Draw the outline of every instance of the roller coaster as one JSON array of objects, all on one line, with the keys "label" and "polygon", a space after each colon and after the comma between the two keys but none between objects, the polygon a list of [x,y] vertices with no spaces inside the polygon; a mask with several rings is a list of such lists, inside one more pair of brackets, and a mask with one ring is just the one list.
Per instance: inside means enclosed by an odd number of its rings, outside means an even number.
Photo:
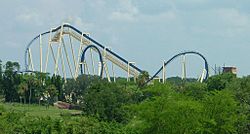
[{"label": "roller coaster", "polygon": [[[115,68],[121,70],[125,72],[127,76],[127,79],[129,82],[132,75],[135,81],[143,71],[143,70],[136,66],[135,63],[127,60],[111,50],[110,48],[103,45],[95,40],[87,33],[82,32],[69,24],[65,23],[62,25],[40,34],[33,38],[27,46],[25,50],[25,71],[28,72],[38,71],[38,72],[62,75],[65,79],[70,77],[75,79],[81,74],[98,75],[102,78],[106,77],[110,83],[112,78],[115,83],[116,77]],[[162,79],[162,82],[164,82],[166,78],[166,68],[172,61],[178,57],[182,56],[184,60],[183,61],[183,78],[187,77],[186,76],[185,55],[195,55],[201,57],[204,61],[204,65],[202,73],[198,79],[198,81],[202,82],[208,78],[208,63],[205,57],[201,53],[193,51],[189,51],[185,52],[182,52],[174,56],[165,62],[163,64],[159,70],[153,75],[149,79],[146,84],[155,79]],[[35,61],[33,58],[33,54],[35,54]],[[162,72],[162,78],[159,76]],[[43,55],[47,55],[44,59]],[[110,74],[112,71],[112,76]],[[98,56],[94,55],[98,54]]]}]

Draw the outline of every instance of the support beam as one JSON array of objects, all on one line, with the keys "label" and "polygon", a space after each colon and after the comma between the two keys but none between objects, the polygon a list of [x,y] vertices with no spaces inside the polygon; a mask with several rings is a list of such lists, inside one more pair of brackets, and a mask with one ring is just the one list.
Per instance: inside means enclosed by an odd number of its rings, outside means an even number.
[{"label": "support beam", "polygon": [[113,78],[113,82],[116,82],[116,78],[114,70],[114,63],[112,61],[112,70]]},{"label": "support beam", "polygon": [[40,33],[39,38],[40,42],[39,40],[40,52],[40,72],[43,72],[43,56],[42,58],[43,54],[42,48],[43,50],[42,45],[42,36]]},{"label": "support beam", "polygon": [[66,72],[65,67],[64,60],[62,52],[62,49],[60,49],[60,54],[62,67],[62,72],[64,76],[64,80],[66,84],[66,80],[67,76],[66,78]]},{"label": "support beam", "polygon": [[70,45],[72,56],[73,61],[74,65],[74,68],[76,68],[76,66],[77,62],[76,62],[74,50],[72,42],[72,38],[70,34],[67,35],[69,35]]},{"label": "support beam", "polygon": [[111,81],[108,69],[107,64],[107,49],[110,49],[107,47],[105,47],[103,53],[103,58],[104,56],[103,60],[104,70],[107,78],[110,83]]},{"label": "support beam", "polygon": [[108,69],[106,62],[104,60],[103,64],[104,66],[104,70],[107,78],[110,83],[111,81]]},{"label": "support beam", "polygon": [[164,59],[163,64],[162,77],[162,83],[165,83],[166,77],[166,70],[165,65],[165,61]]},{"label": "support beam", "polygon": [[92,71],[94,75],[96,75],[95,66],[95,65],[93,57],[93,52],[91,47],[90,52],[91,59],[92,67]]},{"label": "support beam", "polygon": [[98,76],[102,76],[103,78],[103,75],[101,73],[101,69],[102,65],[101,67],[101,62],[98,62]]},{"label": "support beam", "polygon": [[[127,82],[131,81],[130,80],[130,64],[135,64],[135,62],[128,62],[127,67]],[[135,76],[134,75],[134,77],[135,77]]]},{"label": "support beam", "polygon": [[51,41],[52,37],[52,30],[51,28],[50,32],[48,45],[47,49],[46,60],[44,73],[45,72],[46,74],[47,70],[48,62],[49,58],[49,54],[51,46],[52,39]]},{"label": "support beam", "polygon": [[78,51],[78,55],[77,62],[75,70],[75,78],[74,76],[75,80],[77,78],[80,65],[80,58],[83,46],[82,47],[83,43],[83,34],[82,32],[80,46]]},{"label": "support beam", "polygon": [[35,72],[34,67],[32,56],[31,49],[30,48],[28,49],[29,55],[30,64],[33,72],[34,70]]},{"label": "support beam", "polygon": [[186,79],[186,58],[184,54],[182,57],[182,80]]},{"label": "support beam", "polygon": [[72,70],[71,64],[70,61],[66,47],[64,40],[65,39],[62,39],[62,43],[66,57],[67,62],[70,72],[70,73],[73,79],[74,76]]},{"label": "support beam", "polygon": [[59,40],[59,43],[57,51],[56,63],[54,71],[54,74],[57,75],[57,71],[59,74],[58,69],[58,64],[60,55],[61,47],[63,32],[63,26],[62,24],[61,28]]}]

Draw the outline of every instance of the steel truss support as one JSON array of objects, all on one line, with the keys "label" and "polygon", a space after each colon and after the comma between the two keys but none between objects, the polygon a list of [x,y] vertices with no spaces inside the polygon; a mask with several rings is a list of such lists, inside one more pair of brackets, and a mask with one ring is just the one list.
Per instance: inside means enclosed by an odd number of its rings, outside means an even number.
[{"label": "steel truss support", "polygon": [[[27,49],[25,51],[25,66],[27,71],[29,70],[28,67],[35,71],[46,72],[52,69],[55,75],[59,74],[65,77],[68,67],[71,77],[75,78],[78,77],[79,67],[80,62],[79,61],[80,54],[84,47],[89,46],[91,42],[101,50],[105,48],[104,46],[96,41],[90,37],[85,33],[83,33],[79,30],[68,24],[65,23],[60,26],[45,32],[37,36],[27,45]],[[112,50],[105,49],[105,53],[104,70],[109,81],[111,81],[110,77],[113,76],[114,80],[112,79],[115,83],[116,79],[114,69],[114,64],[127,72],[127,62],[129,62],[117,54],[111,51]],[[38,52],[40,49],[40,52],[35,54],[40,56],[40,60],[33,61],[31,52],[29,52],[32,45],[35,41],[39,41],[39,45]],[[94,75],[99,71],[94,67],[99,63],[95,63],[92,48],[90,52],[91,63],[88,63],[85,67],[89,71],[93,72]],[[141,70],[137,67],[133,65],[129,65],[129,75],[133,75],[136,78]],[[73,49],[73,44],[74,42],[73,38],[80,42],[80,50]],[[65,33],[69,38],[70,47],[68,47],[63,40]],[[53,69],[50,68],[50,57],[53,57]],[[49,39],[48,43],[44,44],[45,37],[48,37],[44,35],[49,35]],[[71,58],[69,50],[66,49],[70,48],[72,53],[72,57]],[[38,64],[34,67],[34,63],[40,63],[40,67]],[[109,67],[109,61],[113,64]],[[88,65],[92,65],[92,68],[89,66]],[[75,62],[72,62],[72,58],[73,60]],[[58,45],[54,46],[51,45]],[[78,55],[77,53],[78,50]],[[100,70],[99,73],[100,75]]]}]

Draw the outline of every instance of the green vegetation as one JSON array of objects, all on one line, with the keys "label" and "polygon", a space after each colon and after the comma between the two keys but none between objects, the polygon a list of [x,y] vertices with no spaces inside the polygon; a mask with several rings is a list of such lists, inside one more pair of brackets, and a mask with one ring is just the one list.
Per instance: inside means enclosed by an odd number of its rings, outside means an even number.
[{"label": "green vegetation", "polygon": [[27,105],[29,104],[12,103],[0,103],[0,107],[4,108],[5,111],[13,111],[22,113],[26,113],[27,116],[44,117],[50,116],[52,118],[58,118],[64,115],[71,115],[78,113],[76,114],[81,114],[81,111],[77,110],[73,110],[59,109],[55,107],[45,108],[47,107],[36,105],[38,104]]},{"label": "green vegetation", "polygon": [[[156,83],[152,85],[146,85],[142,84],[148,79],[148,73],[144,72],[141,75],[137,83],[127,83],[125,79],[119,78],[116,83],[110,83],[96,76],[88,76],[84,75],[80,76],[75,80],[71,79],[67,79],[67,83],[59,76],[50,76],[47,74],[36,73],[30,74],[18,74],[14,72],[20,68],[17,63],[7,62],[5,66],[0,68],[1,73],[0,80],[0,93],[4,102],[0,104],[0,133],[32,133],[74,133],[79,134],[83,133],[124,134],[138,134],[142,133],[149,134],[178,134],[182,133],[193,134],[199,133],[210,134],[221,134],[234,133],[245,134],[250,133],[250,76],[239,78],[232,74],[224,74],[210,77],[206,82],[200,83],[190,80],[183,81],[178,78],[168,79],[166,84]],[[79,110],[64,110],[49,106],[58,100],[66,102],[76,105]]]}]

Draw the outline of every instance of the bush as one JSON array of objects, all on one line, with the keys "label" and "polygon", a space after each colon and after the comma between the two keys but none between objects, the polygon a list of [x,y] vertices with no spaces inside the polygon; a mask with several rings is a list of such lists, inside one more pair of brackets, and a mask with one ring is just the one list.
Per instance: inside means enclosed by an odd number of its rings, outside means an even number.
[{"label": "bush", "polygon": [[[128,88],[126,89],[114,83],[102,82],[103,83],[98,83],[94,85],[93,85],[88,89],[87,90],[83,97],[84,105],[84,110],[88,115],[92,115],[97,117],[102,120],[109,121],[126,122],[127,118],[126,120],[125,114],[126,116],[126,111],[123,107],[124,105],[136,102],[138,98],[137,95],[139,95],[137,91]],[[136,101],[133,100],[135,99]]]}]

